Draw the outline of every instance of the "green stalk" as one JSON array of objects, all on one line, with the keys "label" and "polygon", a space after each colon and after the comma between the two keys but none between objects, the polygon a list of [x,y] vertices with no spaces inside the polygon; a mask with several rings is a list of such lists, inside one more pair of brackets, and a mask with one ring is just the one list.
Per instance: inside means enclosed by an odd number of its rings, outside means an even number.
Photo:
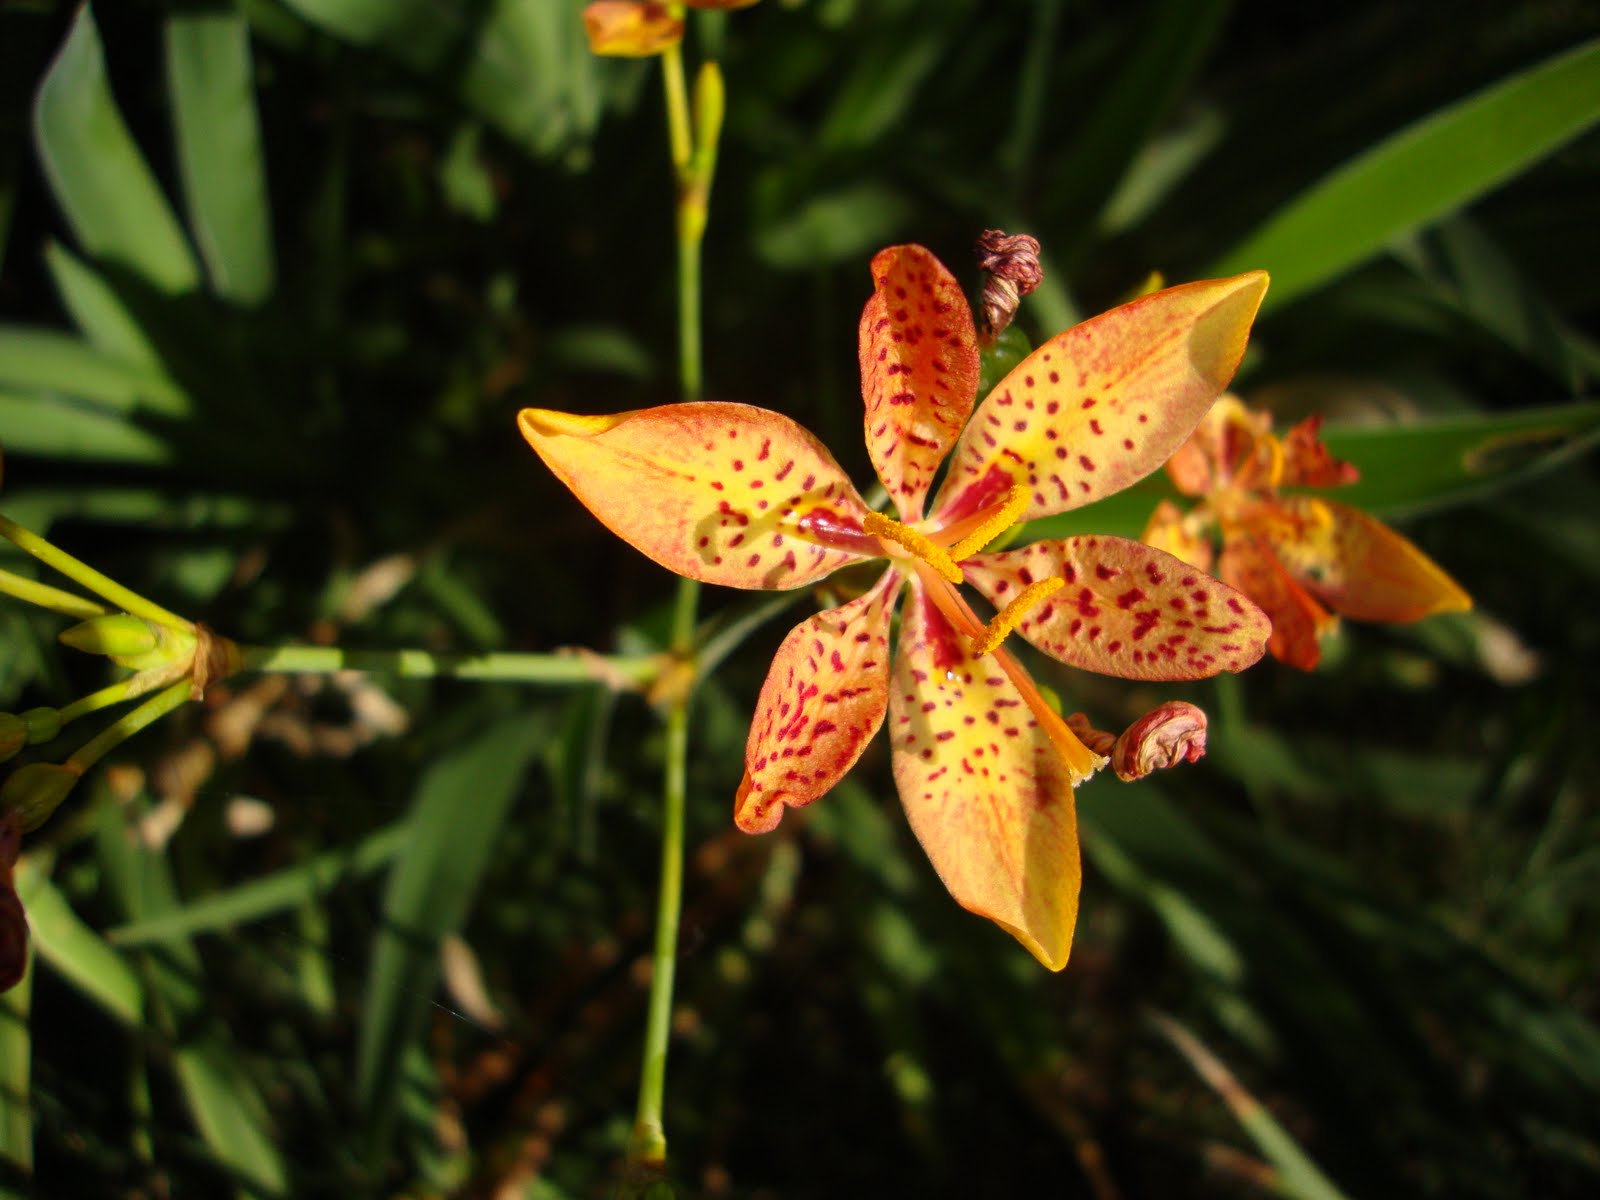
[{"label": "green stalk", "polygon": [[240,646],[240,670],[274,673],[315,674],[356,671],[412,678],[450,678],[563,685],[601,682],[622,686],[643,687],[657,678],[662,668],[660,655],[629,655],[510,653],[438,653],[413,649],[391,650],[355,650],[338,647],[288,645],[282,646]]},{"label": "green stalk", "polygon": [[[694,642],[699,583],[686,577],[678,583],[670,647],[672,656],[688,668],[687,683],[667,702],[661,854],[651,980],[637,1108],[627,1155],[628,1167],[656,1173],[665,1169],[667,1147],[663,1111],[682,897],[690,706],[695,682]],[[699,400],[702,390],[701,253],[724,104],[720,71],[708,62],[697,79],[691,144],[688,106],[680,48],[674,46],[662,55],[669,130],[675,168],[680,390],[683,401]]]},{"label": "green stalk", "polygon": [[0,594],[9,595],[30,604],[81,620],[108,614],[110,610],[98,603],[51,586],[4,570],[0,570]]},{"label": "green stalk", "polygon": [[0,514],[0,534],[28,553],[106,600],[123,611],[174,629],[193,631],[191,623],[146,599],[61,550],[43,538]]},{"label": "green stalk", "polygon": [[80,776],[113,748],[191,699],[191,684],[187,678],[172,684],[118,719],[72,754],[63,765]]},{"label": "green stalk", "polygon": [[173,682],[178,677],[187,677],[188,672],[186,664],[170,664],[140,672],[83,697],[59,709],[59,716],[62,726],[89,713],[142,696]]}]

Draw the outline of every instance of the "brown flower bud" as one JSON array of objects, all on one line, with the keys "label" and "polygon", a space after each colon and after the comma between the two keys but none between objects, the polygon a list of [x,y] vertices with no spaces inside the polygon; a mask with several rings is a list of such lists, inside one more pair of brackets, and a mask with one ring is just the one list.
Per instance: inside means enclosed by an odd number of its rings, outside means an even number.
[{"label": "brown flower bud", "polygon": [[980,340],[986,345],[992,343],[1011,323],[1021,298],[1035,290],[1043,279],[1043,270],[1039,261],[1040,243],[1030,235],[1006,235],[1002,230],[987,230],[979,237],[976,247],[978,267],[988,275],[980,299]]},{"label": "brown flower bud", "polygon": [[1118,738],[1110,755],[1113,768],[1120,779],[1129,782],[1142,778],[1155,770],[1175,766],[1184,761],[1196,762],[1205,754],[1207,719],[1205,713],[1195,705],[1181,701],[1169,701],[1150,711],[1134,723]]}]

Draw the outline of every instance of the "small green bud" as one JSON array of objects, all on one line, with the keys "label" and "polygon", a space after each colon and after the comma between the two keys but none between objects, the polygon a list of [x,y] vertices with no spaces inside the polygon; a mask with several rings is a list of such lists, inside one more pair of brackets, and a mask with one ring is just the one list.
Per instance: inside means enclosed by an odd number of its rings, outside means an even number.
[{"label": "small green bud", "polygon": [[27,725],[20,717],[11,713],[0,713],[0,763],[8,760],[29,743],[29,734]]},{"label": "small green bud", "polygon": [[38,707],[24,712],[19,716],[27,728],[29,744],[39,744],[52,740],[59,734],[62,723],[58,709],[44,707]]},{"label": "small green bud", "polygon": [[117,658],[146,655],[157,648],[161,640],[150,622],[127,614],[110,614],[91,618],[67,629],[58,636],[61,643],[83,652]]},{"label": "small green bud", "polygon": [[20,820],[23,831],[30,832],[37,828],[53,814],[78,781],[81,773],[63,765],[39,762],[25,765],[11,774],[0,788],[0,813],[15,813]]}]

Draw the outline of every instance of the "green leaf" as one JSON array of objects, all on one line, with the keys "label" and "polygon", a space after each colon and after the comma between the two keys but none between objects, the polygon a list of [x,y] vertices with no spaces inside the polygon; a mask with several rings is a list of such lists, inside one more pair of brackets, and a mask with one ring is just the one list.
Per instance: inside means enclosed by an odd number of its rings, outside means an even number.
[{"label": "green leaf", "polygon": [[214,288],[224,298],[242,304],[258,304],[271,292],[275,278],[269,200],[254,89],[248,27],[243,17],[231,11],[176,14],[166,23],[166,51],[176,146],[190,224]]},{"label": "green leaf", "polygon": [[130,362],[160,369],[161,357],[137,320],[103,277],[58,243],[50,242],[45,251],[46,263],[64,305],[80,329],[97,348]]},{"label": "green leaf", "polygon": [[1434,509],[1472,499],[1515,484],[1577,457],[1600,442],[1600,401],[1507,414],[1440,419],[1402,426],[1326,428],[1322,436],[1331,453],[1355,464],[1362,471],[1359,482],[1327,492],[1330,497],[1378,515],[1393,516]]},{"label": "green leaf", "polygon": [[29,391],[48,391],[91,401],[123,413],[141,407],[168,414],[180,414],[187,409],[187,398],[169,379],[150,368],[109,353],[85,341],[58,331],[0,324],[0,386]]},{"label": "green leaf", "polygon": [[1515,74],[1413,124],[1350,161],[1299,196],[1212,266],[1210,274],[1222,276],[1256,268],[1268,269],[1274,279],[1263,309],[1277,307],[1368,259],[1395,239],[1457,210],[1537,162],[1600,119],[1600,42],[1599,38]]},{"label": "green leaf", "polygon": [[594,56],[587,52],[579,5],[551,3],[547,0],[497,0],[492,4],[452,5],[426,0],[282,0],[302,18],[355,44],[375,48],[411,69],[437,80],[507,135],[538,155],[556,154],[591,134],[599,119],[600,99]]},{"label": "green leaf", "polygon": [[1071,151],[1051,173],[1063,182],[1048,209],[1054,221],[1081,237],[1095,232],[1095,217],[1106,208],[1115,188],[1128,174],[1132,162],[1185,91],[1208,54],[1232,6],[1231,0],[1162,0],[1131,25],[1136,42],[1118,51],[1109,81],[1071,135]]},{"label": "green leaf", "polygon": [[28,855],[19,860],[16,872],[16,887],[27,914],[36,960],[42,960],[125,1025],[137,1027],[142,1023],[143,993],[136,975],[123,957],[84,923],[47,877],[38,855]]},{"label": "green leaf", "polygon": [[12,989],[0,996],[0,1164],[10,1163],[27,1175],[33,1168],[33,1126],[31,1102],[31,1074],[32,1054],[30,1018],[34,964],[30,952],[26,973]]},{"label": "green leaf", "polygon": [[53,193],[64,210],[81,246],[91,255],[132,272],[166,293],[191,292],[199,283],[198,271],[180,226],[121,117],[109,89],[101,40],[89,4],[81,7],[64,44],[41,85],[35,109],[35,133],[40,157]]},{"label": "green leaf", "polygon": [[146,465],[170,462],[171,450],[159,437],[128,422],[124,417],[106,410],[45,395],[0,393],[0,425],[6,452],[72,460]]},{"label": "green leaf", "polygon": [[437,978],[439,940],[461,928],[527,765],[538,746],[544,722],[519,716],[500,720],[432,765],[417,787],[410,818],[411,846],[390,875],[383,905],[383,925],[375,939],[360,1034],[355,1085],[356,1100],[369,1115],[372,1144],[380,1149],[387,1140],[406,1051],[420,1032]]},{"label": "green leaf", "polygon": [[[173,1067],[189,1111],[217,1163],[236,1176],[251,1193],[278,1196],[287,1192],[285,1167],[259,1087],[241,1058],[224,1024],[207,1021],[210,986],[203,960],[190,942],[168,941],[161,955],[141,956],[150,991],[150,1021],[174,1044]],[[113,799],[102,775],[94,781],[96,844],[105,879],[123,911],[135,920],[155,920],[182,908],[164,850],[150,848],[131,834],[126,808]],[[132,809],[136,812],[146,801],[142,797]]]},{"label": "green leaf", "polygon": [[219,893],[196,899],[147,919],[138,920],[108,931],[108,940],[121,946],[138,946],[179,940],[197,933],[214,933],[288,910],[320,896],[347,879],[368,875],[392,861],[409,844],[410,826],[398,822],[368,836],[349,850],[325,853],[310,860]]}]

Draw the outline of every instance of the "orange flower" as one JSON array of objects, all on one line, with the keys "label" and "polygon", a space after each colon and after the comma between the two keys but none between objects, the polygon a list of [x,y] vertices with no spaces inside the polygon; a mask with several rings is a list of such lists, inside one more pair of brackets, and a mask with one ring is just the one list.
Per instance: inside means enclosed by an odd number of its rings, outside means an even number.
[{"label": "orange flower", "polygon": [[[900,519],[872,513],[824,446],[782,414],[734,403],[685,403],[602,417],[524,409],[519,427],[546,464],[608,528],[668,569],[706,582],[744,588],[795,589],[863,559],[888,559],[883,577],[860,597],[801,622],[781,644],[756,706],[734,818],[749,833],[775,828],[786,808],[811,804],[839,781],[888,718],[896,784],[913,830],[956,901],[1002,925],[1052,970],[1068,961],[1081,879],[1072,788],[1107,762],[1075,736],[1001,642],[1012,629],[1059,661],[1102,673],[1147,680],[1191,679],[1244,668],[1260,658],[1269,628],[1264,614],[1237,592],[1163,553],[1126,539],[1088,536],[1046,541],[998,554],[979,552],[1009,525],[1091,503],[1154,471],[1181,443],[1236,370],[1268,279],[1261,272],[1170,288],[1093,319],[1042,344],[974,410],[979,358],[971,311],[953,276],[922,246],[885,249],[871,264],[876,287],[859,324],[868,452]],[[1000,612],[986,626],[956,588],[970,582]],[[896,652],[889,654],[892,607],[907,592]],[[923,503],[948,453],[947,473],[926,518]]]},{"label": "orange flower", "polygon": [[1187,514],[1168,500],[1157,506],[1142,539],[1207,572],[1213,568],[1213,535],[1220,535],[1222,554],[1216,565],[1221,578],[1249,595],[1271,615],[1273,628],[1268,648],[1277,659],[1308,671],[1320,660],[1319,637],[1337,624],[1335,613],[1366,621],[1410,622],[1435,613],[1468,610],[1472,602],[1463,589],[1415,545],[1371,516],[1335,501],[1302,493],[1282,494],[1281,488],[1325,488],[1354,482],[1359,476],[1355,466],[1332,458],[1319,438],[1321,416],[1304,419],[1280,439],[1271,434],[1271,416],[1248,409],[1232,395],[1222,397],[1168,464],[1168,472],[1181,493],[1203,500]]},{"label": "orange flower", "polygon": [[663,3],[656,0],[596,0],[585,7],[582,16],[592,53],[606,56],[645,57],[659,53],[681,41],[684,29],[683,6],[704,9],[731,9],[751,6],[757,0],[685,0],[681,3]]}]

